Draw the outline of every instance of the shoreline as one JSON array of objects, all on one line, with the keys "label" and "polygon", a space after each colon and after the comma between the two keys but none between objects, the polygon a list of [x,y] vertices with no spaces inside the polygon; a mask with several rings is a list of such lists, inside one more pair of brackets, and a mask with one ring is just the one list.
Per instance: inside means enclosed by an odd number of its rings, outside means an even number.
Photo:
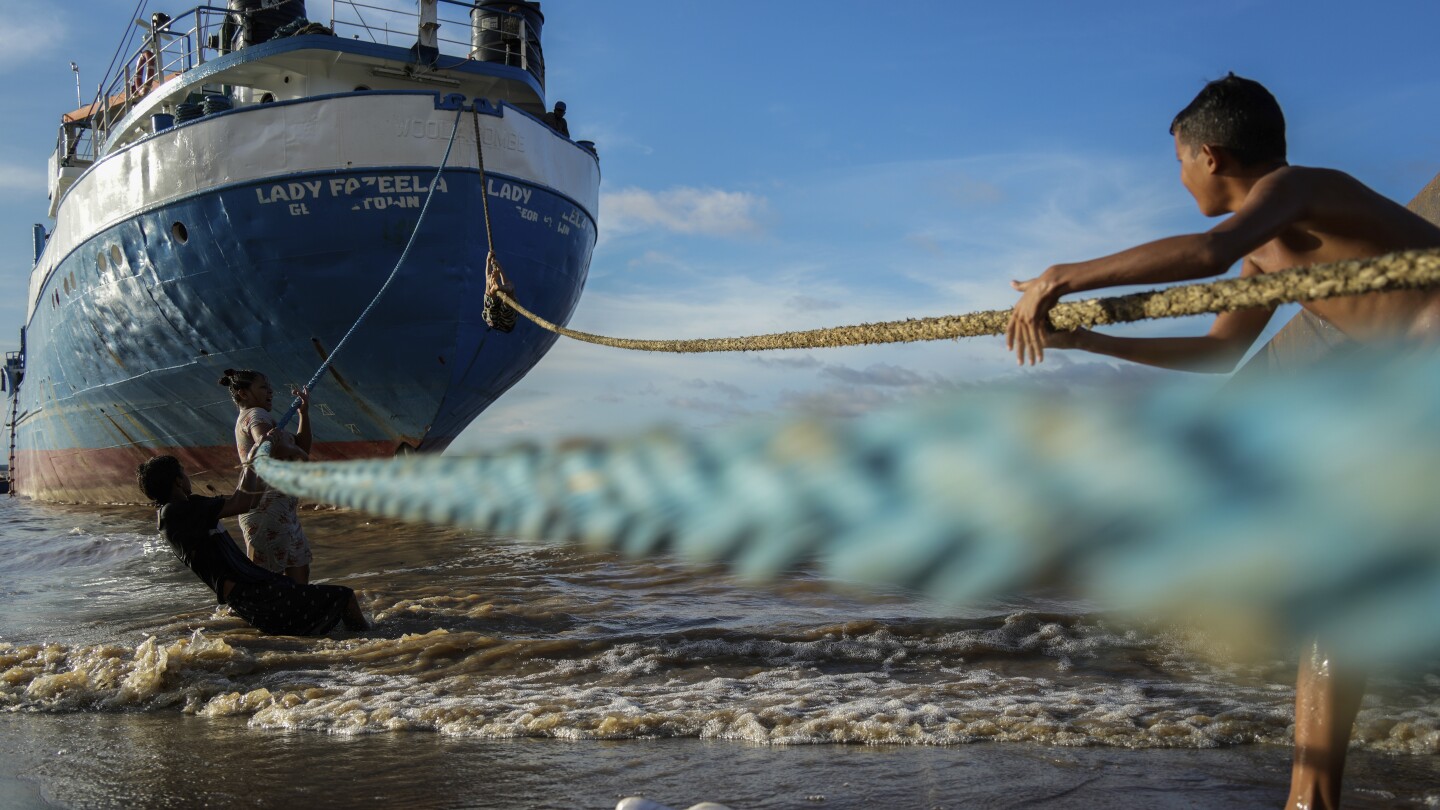
[{"label": "shoreline", "polygon": [[[681,809],[706,800],[724,803],[738,810],[791,807],[856,808],[887,806],[926,808],[1037,806],[1064,808],[1275,808],[1284,802],[1290,751],[1280,746],[1253,745],[1216,749],[1057,748],[1015,743],[980,743],[955,747],[826,745],[764,746],[731,741],[670,738],[615,741],[534,739],[490,740],[405,732],[353,736],[250,730],[242,720],[215,720],[166,713],[0,714],[0,804],[8,808],[113,805],[237,807],[301,802],[312,807],[383,805],[419,807],[590,808],[609,810],[624,796],[640,795]],[[1345,798],[1347,808],[1440,807],[1440,758],[1352,752]]]}]

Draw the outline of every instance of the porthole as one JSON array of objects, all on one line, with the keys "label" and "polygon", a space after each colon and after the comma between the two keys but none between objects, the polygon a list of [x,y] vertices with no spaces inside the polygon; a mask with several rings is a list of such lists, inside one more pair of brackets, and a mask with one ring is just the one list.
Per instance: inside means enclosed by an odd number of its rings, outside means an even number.
[{"label": "porthole", "polygon": [[118,269],[122,266],[123,259],[121,251],[118,245],[112,245],[110,249],[110,256],[111,264]]},{"label": "porthole", "polygon": [[262,104],[267,104],[275,102],[275,96],[271,93],[267,92],[263,93],[259,101]]},{"label": "porthole", "polygon": [[102,274],[107,270],[107,263],[105,253],[102,251],[97,254],[96,261],[97,268]]},{"label": "porthole", "polygon": [[284,83],[289,83],[290,81],[290,77],[286,75],[283,79]]},{"label": "porthole", "polygon": [[363,92],[371,90],[371,88],[367,86],[363,85],[358,85],[353,89],[357,92]]},{"label": "porthole", "polygon": [[171,230],[174,239],[181,244],[188,243],[188,231],[182,222],[177,222],[173,223]]}]

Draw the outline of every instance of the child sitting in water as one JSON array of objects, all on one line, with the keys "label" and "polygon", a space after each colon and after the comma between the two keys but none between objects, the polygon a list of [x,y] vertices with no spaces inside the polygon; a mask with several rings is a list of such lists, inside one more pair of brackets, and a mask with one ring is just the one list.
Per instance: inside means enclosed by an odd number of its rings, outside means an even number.
[{"label": "child sitting in water", "polygon": [[[136,477],[141,490],[158,508],[158,528],[173,551],[216,595],[218,604],[228,604],[244,621],[265,633],[280,635],[324,635],[343,619],[346,627],[357,631],[369,628],[352,589],[343,586],[301,584],[260,567],[245,558],[219,520],[251,510],[262,498],[253,469],[247,465],[235,492],[230,497],[193,495],[189,478],[177,458],[168,455],[151,458],[140,465]],[[275,430],[261,438],[271,439]]]},{"label": "child sitting in water", "polygon": [[[1337,170],[1291,166],[1287,164],[1284,118],[1278,104],[1264,86],[1233,74],[1208,84],[1171,124],[1182,183],[1206,216],[1233,215],[1206,233],[1166,238],[1091,261],[1052,266],[1037,278],[1012,284],[1023,293],[1009,321],[1005,341],[1021,364],[1043,361],[1045,348],[1080,349],[1168,369],[1230,372],[1267,324],[1274,310],[1255,309],[1219,314],[1205,337],[1122,338],[1082,329],[1058,334],[1049,327],[1048,312],[1063,294],[1112,286],[1172,282],[1221,275],[1240,260],[1242,278],[1312,264],[1375,257],[1397,251],[1440,247],[1440,228]],[[1347,743],[1363,692],[1363,675],[1334,662],[1318,643],[1302,657],[1297,685],[1294,763],[1288,808],[1338,808]],[[1399,342],[1428,345],[1440,340],[1440,288],[1379,293],[1305,303],[1305,307],[1360,343]]]},{"label": "child sitting in water", "polygon": [[[238,518],[251,561],[271,571],[284,574],[299,584],[308,582],[312,554],[298,517],[298,499],[268,487],[254,508]],[[270,412],[274,392],[266,376],[258,371],[227,369],[219,383],[227,388],[239,411],[234,431],[237,452],[242,462],[276,424]],[[274,457],[279,460],[306,460],[311,446],[311,437],[308,413],[308,392],[300,392],[297,428],[294,436],[281,432],[272,443]]]}]

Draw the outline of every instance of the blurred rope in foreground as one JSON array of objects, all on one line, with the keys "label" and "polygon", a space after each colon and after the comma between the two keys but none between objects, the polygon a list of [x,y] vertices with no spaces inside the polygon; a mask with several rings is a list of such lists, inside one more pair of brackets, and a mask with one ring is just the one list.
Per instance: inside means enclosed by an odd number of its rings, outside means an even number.
[{"label": "blurred rope in foreground", "polygon": [[[1051,325],[1057,330],[1231,311],[1375,292],[1422,288],[1440,284],[1440,249],[1396,253],[1371,259],[1345,261],[1297,268],[1256,276],[1177,286],[1123,296],[1061,303],[1051,311]],[[499,296],[542,329],[581,341],[628,350],[691,353],[813,348],[938,340],[1003,334],[1010,315],[1010,309],[743,337],[654,340],[608,337],[562,327],[524,308],[508,294],[500,291]]]},{"label": "blurred rope in foreground", "polygon": [[468,526],[536,541],[565,542],[637,556],[670,553],[692,561],[724,563],[750,580],[774,579],[796,564],[813,563],[822,576],[860,585],[909,588],[955,602],[1059,581],[1110,606],[1151,611],[1173,607],[1262,632],[1263,638],[1298,640],[1322,631],[1346,654],[1389,661],[1440,652],[1440,496],[1440,357],[1404,364],[1365,356],[1319,374],[1261,382],[1214,398],[1196,397],[1193,388],[1165,387],[1143,394],[1056,398],[1051,392],[980,392],[838,423],[799,420],[693,434],[660,431],[623,440],[521,446],[481,457],[410,457],[379,461],[304,464],[257,460],[260,476],[291,494],[401,519]]}]

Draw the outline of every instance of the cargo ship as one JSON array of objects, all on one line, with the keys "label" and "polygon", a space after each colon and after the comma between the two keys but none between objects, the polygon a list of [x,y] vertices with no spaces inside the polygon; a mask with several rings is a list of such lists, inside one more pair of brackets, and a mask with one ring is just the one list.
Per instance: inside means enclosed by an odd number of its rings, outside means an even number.
[{"label": "cargo ship", "polygon": [[11,487],[22,496],[56,502],[131,503],[141,500],[133,482],[136,463],[154,454],[176,454],[192,472],[198,491],[229,491],[238,469],[232,438],[236,409],[217,381],[227,367],[264,371],[280,394],[308,380],[394,270],[407,244],[414,244],[391,286],[312,394],[313,457],[332,460],[440,451],[545,355],[555,337],[523,321],[510,333],[493,332],[481,318],[488,238],[485,197],[497,256],[526,305],[555,322],[567,322],[581,295],[597,233],[599,162],[593,143],[571,140],[562,110],[546,106],[539,2],[326,3],[328,19],[309,18],[303,0],[230,0],[229,5],[125,21],[124,59],[91,103],[63,115],[48,172],[51,224],[34,226],[35,256],[20,347],[4,365]]}]

